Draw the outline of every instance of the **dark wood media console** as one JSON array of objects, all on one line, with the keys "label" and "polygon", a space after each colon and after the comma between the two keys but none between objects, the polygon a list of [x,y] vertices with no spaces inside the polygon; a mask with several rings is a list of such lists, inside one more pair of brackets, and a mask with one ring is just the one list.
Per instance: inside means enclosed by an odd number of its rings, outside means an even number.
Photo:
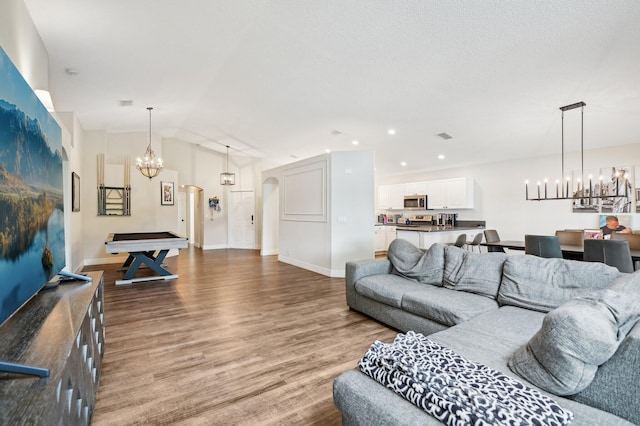
[{"label": "dark wood media console", "polygon": [[49,377],[42,378],[18,374],[0,372],[0,425],[35,424],[85,425],[91,422],[101,371],[101,364],[104,351],[104,288],[102,272],[89,272],[92,282],[73,281],[63,284],[54,289],[41,291],[0,327],[0,361],[23,364],[49,369]]}]

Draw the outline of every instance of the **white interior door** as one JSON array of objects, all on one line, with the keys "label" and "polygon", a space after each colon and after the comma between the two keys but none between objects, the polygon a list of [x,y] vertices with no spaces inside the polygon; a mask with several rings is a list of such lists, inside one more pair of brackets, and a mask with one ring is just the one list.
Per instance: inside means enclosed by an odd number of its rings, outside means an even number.
[{"label": "white interior door", "polygon": [[255,194],[254,190],[241,190],[239,191],[230,191],[229,222],[229,248],[255,249]]}]

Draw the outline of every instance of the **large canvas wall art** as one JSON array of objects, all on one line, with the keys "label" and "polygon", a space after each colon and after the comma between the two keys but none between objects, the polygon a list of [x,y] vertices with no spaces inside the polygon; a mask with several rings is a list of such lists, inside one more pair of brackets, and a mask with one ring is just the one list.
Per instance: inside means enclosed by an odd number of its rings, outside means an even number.
[{"label": "large canvas wall art", "polygon": [[65,266],[62,153],[62,141],[61,128],[38,99],[4,51],[0,47],[0,324],[25,303]]}]

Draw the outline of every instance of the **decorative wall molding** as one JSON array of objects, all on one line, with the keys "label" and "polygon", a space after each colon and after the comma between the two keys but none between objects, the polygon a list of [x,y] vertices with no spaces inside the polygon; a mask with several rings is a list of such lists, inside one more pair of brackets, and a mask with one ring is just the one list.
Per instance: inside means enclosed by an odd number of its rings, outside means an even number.
[{"label": "decorative wall molding", "polygon": [[283,169],[282,200],[282,220],[316,222],[327,222],[327,203],[328,195],[327,191],[328,167],[327,158],[322,158],[309,163]]}]

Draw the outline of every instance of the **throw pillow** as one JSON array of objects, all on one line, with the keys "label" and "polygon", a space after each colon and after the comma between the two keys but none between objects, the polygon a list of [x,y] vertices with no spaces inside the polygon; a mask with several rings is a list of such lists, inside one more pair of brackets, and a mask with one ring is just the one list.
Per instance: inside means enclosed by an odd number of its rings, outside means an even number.
[{"label": "throw pillow", "polygon": [[573,299],[546,315],[541,328],[529,341],[515,352],[509,361],[508,366],[514,372],[540,388],[557,395],[573,395],[585,389],[592,381],[599,365],[603,364],[615,353],[623,339],[640,318],[640,294],[633,294],[606,289]]},{"label": "throw pillow", "polygon": [[454,246],[445,246],[445,261],[443,282],[445,287],[450,289],[469,292],[489,297],[493,299],[497,297],[499,287],[501,282],[503,270],[503,265],[507,258],[506,253],[486,253],[480,254],[472,253]]},{"label": "throw pillow", "polygon": [[503,266],[503,275],[498,295],[498,302],[502,305],[510,305],[544,312],[548,312],[575,297],[608,287],[620,274],[616,268],[599,262],[587,262],[554,258],[550,259],[529,255],[509,256]]},{"label": "throw pillow", "polygon": [[393,266],[392,273],[394,273],[423,283],[442,286],[444,263],[444,246],[439,243],[432,245],[430,249],[424,251],[417,247],[409,241],[401,239],[394,239],[388,248],[387,255]]}]

